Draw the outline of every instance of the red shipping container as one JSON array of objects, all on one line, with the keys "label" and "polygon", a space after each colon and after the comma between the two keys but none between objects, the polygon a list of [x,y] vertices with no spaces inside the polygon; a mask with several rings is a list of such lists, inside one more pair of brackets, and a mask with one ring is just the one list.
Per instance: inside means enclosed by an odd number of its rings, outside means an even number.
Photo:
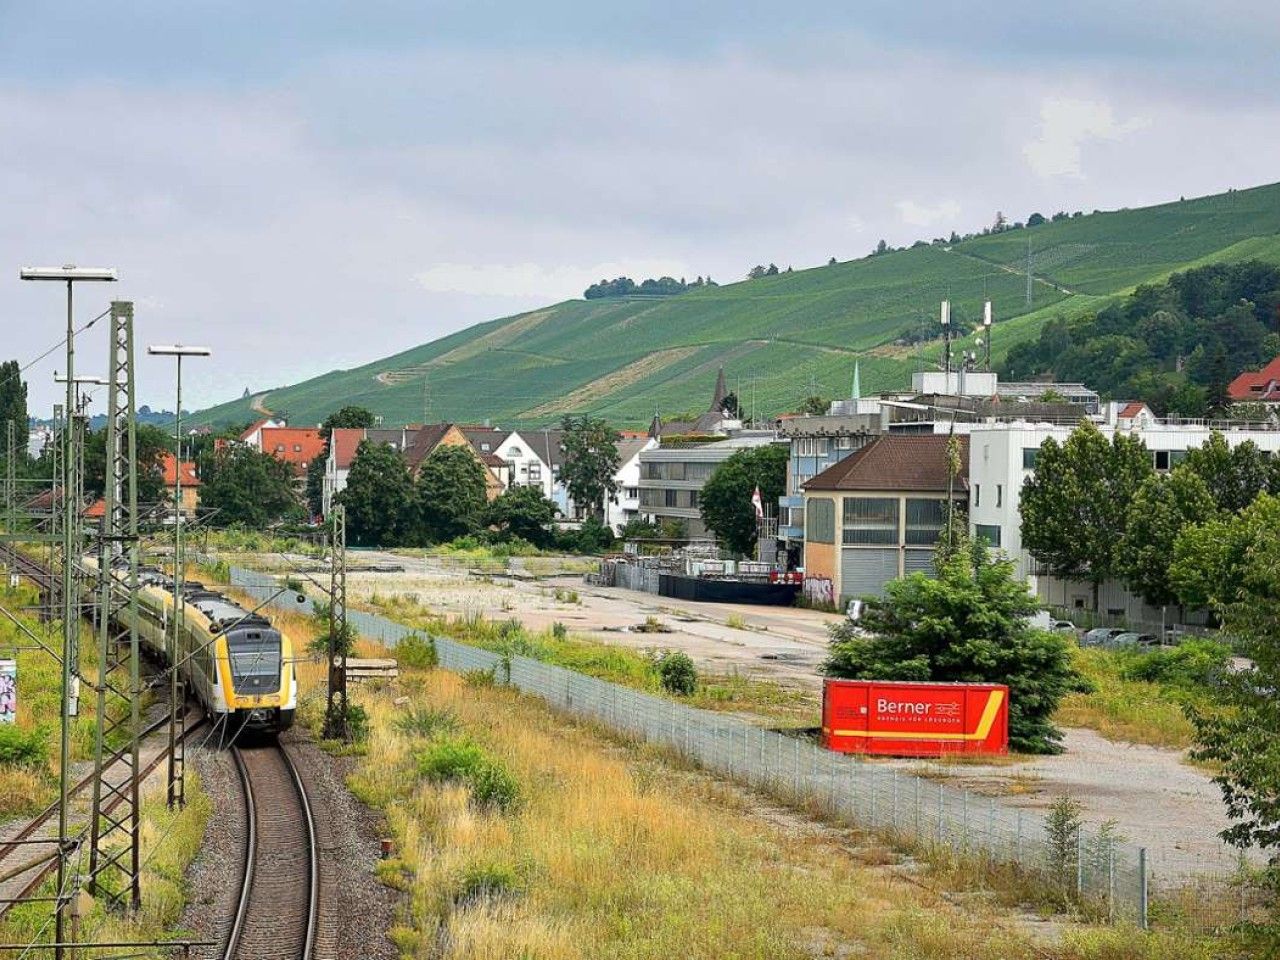
[{"label": "red shipping container", "polygon": [[825,679],[823,697],[822,744],[833,751],[904,756],[938,756],[949,753],[1006,754],[1008,750],[1008,686],[992,684],[873,681]]}]

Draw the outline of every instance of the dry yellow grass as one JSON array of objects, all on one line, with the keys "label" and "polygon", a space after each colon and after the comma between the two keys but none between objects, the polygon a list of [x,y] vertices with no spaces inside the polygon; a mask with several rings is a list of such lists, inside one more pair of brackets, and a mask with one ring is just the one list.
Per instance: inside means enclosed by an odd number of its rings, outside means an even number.
[{"label": "dry yellow grass", "polygon": [[[873,865],[883,857],[863,857],[848,834],[817,828],[771,808],[761,812],[751,795],[700,774],[670,766],[649,750],[622,746],[551,712],[538,702],[503,689],[472,687],[452,675],[438,671],[407,677],[397,690],[361,696],[375,731],[352,787],[367,801],[384,810],[400,846],[401,861],[387,865],[386,874],[409,891],[409,917],[396,938],[409,957],[536,958],[543,960],[674,958],[725,960],[859,956],[902,958],[1154,957],[1161,942],[1129,932],[1085,931],[1079,944],[1049,948],[1031,941],[1001,909],[961,910],[926,888]],[[476,809],[461,786],[431,784],[417,778],[414,758],[427,742],[400,731],[395,721],[407,708],[446,710],[517,778],[523,794],[522,806],[508,815]],[[474,875],[498,877],[503,893],[466,898],[460,893]],[[408,695],[408,707],[395,707],[394,695]]]}]

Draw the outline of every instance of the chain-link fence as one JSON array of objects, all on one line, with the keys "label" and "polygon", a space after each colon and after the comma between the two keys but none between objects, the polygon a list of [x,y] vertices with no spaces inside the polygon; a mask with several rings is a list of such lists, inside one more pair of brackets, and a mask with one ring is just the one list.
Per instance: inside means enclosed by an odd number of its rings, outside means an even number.
[{"label": "chain-link fence", "polygon": [[[1011,867],[1034,876],[1116,919],[1146,925],[1149,910],[1145,850],[1102,833],[1062,824],[1056,830],[1042,814],[1005,807],[994,799],[896,769],[823,750],[808,741],[769,730],[733,717],[698,709],[521,656],[503,656],[442,637],[434,638],[440,666],[451,671],[492,671],[497,681],[539,696],[558,709],[594,719],[613,729],[670,748],[707,769],[865,829],[880,832],[932,854],[943,854],[982,865]],[[278,578],[231,567],[231,584],[252,596],[291,611],[310,610],[310,602],[282,589]],[[415,630],[372,613],[351,610],[347,619],[362,636],[392,646]]]}]

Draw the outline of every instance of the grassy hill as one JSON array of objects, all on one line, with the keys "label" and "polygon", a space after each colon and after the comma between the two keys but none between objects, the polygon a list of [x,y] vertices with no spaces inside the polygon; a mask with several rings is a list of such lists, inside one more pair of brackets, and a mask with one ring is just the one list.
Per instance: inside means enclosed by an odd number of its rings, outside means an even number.
[{"label": "grassy hill", "polygon": [[[914,369],[938,362],[939,343],[912,348],[893,345],[903,330],[924,316],[936,317],[940,299],[950,296],[956,316],[973,320],[989,295],[998,320],[992,348],[997,356],[1030,335],[1050,316],[1091,311],[1142,284],[1201,263],[1256,258],[1280,264],[1280,184],[1138,209],[1103,212],[944,246],[924,246],[853,261],[691,292],[666,299],[573,300],[473,327],[382,360],[210,408],[193,417],[194,424],[246,421],[268,409],[298,424],[316,422],[344,403],[365,405],[392,423],[422,421],[428,394],[432,419],[482,420],[518,425],[543,424],[570,412],[600,413],[621,425],[645,425],[656,410],[667,416],[704,408],[720,365],[746,408],[768,413],[786,411],[807,395],[846,396],[855,358],[859,358],[864,392],[903,387]],[[1034,282],[1032,304],[1026,304],[1025,269],[1029,240]]]}]

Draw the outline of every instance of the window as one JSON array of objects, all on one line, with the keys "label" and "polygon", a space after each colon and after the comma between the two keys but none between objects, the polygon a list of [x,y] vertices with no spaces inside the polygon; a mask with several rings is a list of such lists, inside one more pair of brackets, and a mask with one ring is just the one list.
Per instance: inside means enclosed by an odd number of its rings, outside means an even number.
[{"label": "window", "polygon": [[668,489],[663,491],[664,495],[664,505],[667,507],[677,507],[677,490]]},{"label": "window", "polygon": [[1002,507],[1003,484],[997,484],[996,504],[994,505],[998,508]]},{"label": "window", "polygon": [[541,462],[534,461],[528,465],[528,477],[530,481],[541,481]]},{"label": "window", "polygon": [[843,543],[859,545],[898,544],[898,524],[899,502],[896,498],[846,497],[843,504]]},{"label": "window", "polygon": [[522,454],[521,448],[515,445],[511,445],[507,451],[507,456],[510,458],[520,458]]},{"label": "window", "polygon": [[997,525],[991,525],[977,524],[975,527],[975,538],[981,540],[985,540],[990,547],[1001,547],[1001,527]]},{"label": "window", "polygon": [[1171,470],[1184,460],[1186,455],[1186,451],[1173,450],[1169,451],[1153,451],[1155,469],[1158,471],[1164,471]]},{"label": "window", "polygon": [[274,449],[274,453],[284,453],[286,448],[284,444],[277,444]]},{"label": "window", "polygon": [[1037,457],[1039,452],[1038,448],[1023,448],[1023,469],[1035,469]]},{"label": "window", "polygon": [[491,447],[490,443],[486,441],[481,441],[480,447],[482,452],[491,452]]},{"label": "window", "polygon": [[807,498],[802,522],[805,530],[804,536],[806,540],[813,543],[834,543],[834,501],[829,498]]},{"label": "window", "polygon": [[906,545],[923,546],[931,546],[937,543],[940,532],[945,522],[945,501],[937,499],[908,499],[906,503],[906,520],[905,541]]},{"label": "window", "polygon": [[692,508],[697,509],[699,505],[699,492],[695,490],[696,491],[689,491],[689,507]]},{"label": "window", "polygon": [[294,444],[293,449],[294,453],[300,453],[302,450],[302,446],[299,444]]},{"label": "window", "polygon": [[980,506],[981,498],[981,489],[980,484],[975,484],[973,488],[973,506],[976,508]]}]

